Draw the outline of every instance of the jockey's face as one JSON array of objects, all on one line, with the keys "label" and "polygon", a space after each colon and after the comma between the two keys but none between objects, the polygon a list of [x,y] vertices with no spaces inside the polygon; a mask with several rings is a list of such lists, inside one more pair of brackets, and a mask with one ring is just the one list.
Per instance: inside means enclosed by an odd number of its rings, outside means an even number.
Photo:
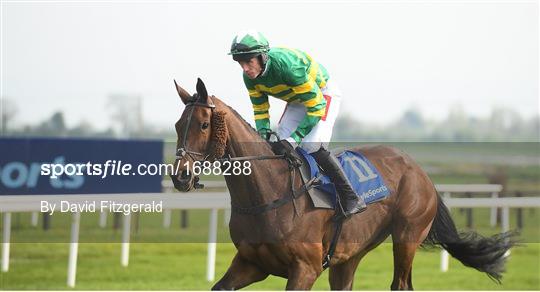
[{"label": "jockey's face", "polygon": [[250,79],[254,79],[258,76],[259,76],[262,71],[262,66],[258,57],[254,57],[247,61],[238,61],[244,72]]}]

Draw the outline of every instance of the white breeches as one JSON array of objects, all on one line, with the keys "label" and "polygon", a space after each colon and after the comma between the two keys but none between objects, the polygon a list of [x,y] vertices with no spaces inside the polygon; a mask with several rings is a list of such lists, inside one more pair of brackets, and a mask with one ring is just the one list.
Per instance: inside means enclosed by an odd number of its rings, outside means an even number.
[{"label": "white breeches", "polygon": [[[325,87],[321,89],[323,95],[327,102],[326,113],[324,116],[302,141],[299,146],[309,153],[317,152],[322,147],[328,150],[328,145],[331,139],[333,128],[339,111],[341,100],[341,92],[336,84],[330,78]],[[307,111],[305,106],[300,103],[288,103],[278,125],[277,133],[282,140],[290,137],[305,116]]]}]

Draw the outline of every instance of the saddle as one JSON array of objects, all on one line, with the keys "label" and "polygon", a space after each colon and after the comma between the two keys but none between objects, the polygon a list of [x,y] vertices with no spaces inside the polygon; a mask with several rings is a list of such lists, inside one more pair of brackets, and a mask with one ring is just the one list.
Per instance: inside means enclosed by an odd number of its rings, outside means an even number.
[{"label": "saddle", "polygon": [[[390,195],[390,191],[376,168],[365,156],[360,153],[350,151],[343,149],[335,149],[331,151],[339,160],[351,184],[357,195],[362,196],[367,205],[380,201]],[[297,147],[296,150],[302,160],[302,164],[299,168],[304,185],[312,183],[314,187],[306,186],[307,191],[315,208],[330,209],[335,209],[337,193],[334,186],[330,180],[318,166],[314,158],[300,147]]]}]

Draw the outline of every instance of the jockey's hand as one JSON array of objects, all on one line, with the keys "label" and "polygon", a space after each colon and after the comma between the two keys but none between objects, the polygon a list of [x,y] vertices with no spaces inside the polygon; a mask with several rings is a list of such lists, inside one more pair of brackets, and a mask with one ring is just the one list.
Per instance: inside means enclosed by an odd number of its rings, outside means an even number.
[{"label": "jockey's hand", "polygon": [[275,142],[271,142],[271,146],[273,151],[276,155],[283,155],[289,160],[293,163],[293,165],[297,167],[301,165],[302,161],[299,155],[296,151],[297,144],[293,141],[293,143],[289,142],[288,139],[286,140],[282,140]]},{"label": "jockey's hand", "polygon": [[289,141],[285,140],[281,140],[276,142],[271,142],[271,146],[273,151],[276,155],[285,155],[289,154],[294,151],[295,148]]},{"label": "jockey's hand", "polygon": [[261,135],[259,136],[265,140],[268,140],[269,136],[268,138],[268,133],[271,133],[271,130],[269,129],[263,129],[265,128],[258,130],[258,134]]}]

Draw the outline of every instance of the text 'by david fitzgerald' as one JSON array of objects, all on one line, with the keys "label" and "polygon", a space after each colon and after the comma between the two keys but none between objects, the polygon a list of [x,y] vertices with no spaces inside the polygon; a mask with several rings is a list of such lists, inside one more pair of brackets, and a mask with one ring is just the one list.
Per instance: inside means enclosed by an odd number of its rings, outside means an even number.
[{"label": "text 'by david fitzgerald'", "polygon": [[51,202],[42,200],[40,204],[40,212],[52,215],[56,212],[66,213],[67,212],[107,212],[120,213],[127,215],[137,212],[152,213],[154,212],[161,213],[163,209],[163,201],[153,201],[145,203],[123,203],[110,200],[93,201],[89,200],[73,202],[62,200],[58,202]]}]

